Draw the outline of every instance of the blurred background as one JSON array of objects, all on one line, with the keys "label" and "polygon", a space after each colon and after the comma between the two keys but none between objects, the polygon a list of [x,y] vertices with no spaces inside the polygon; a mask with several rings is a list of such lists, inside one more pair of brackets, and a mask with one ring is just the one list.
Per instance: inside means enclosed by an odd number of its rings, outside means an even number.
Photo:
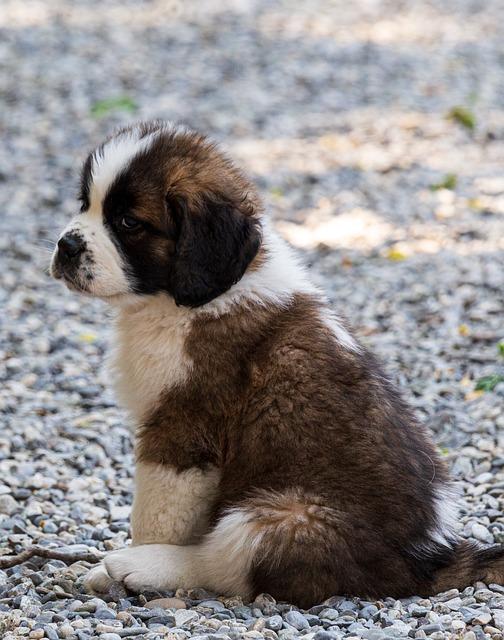
[{"label": "blurred background", "polygon": [[469,536],[476,521],[483,525],[487,542],[504,536],[504,520],[488,512],[491,487],[504,481],[503,414],[504,384],[504,173],[504,3],[500,0],[290,0],[141,1],[49,0],[2,0],[0,9],[0,240],[2,409],[5,420],[0,434],[0,478],[10,477],[10,489],[27,489],[39,473],[37,492],[77,476],[87,477],[96,491],[128,505],[131,446],[123,414],[115,407],[102,370],[109,321],[107,309],[98,301],[77,298],[46,276],[50,248],[63,224],[77,211],[76,195],[80,165],[88,152],[116,127],[138,119],[165,118],[196,128],[216,139],[257,183],[280,233],[300,251],[315,280],[327,291],[336,310],[347,316],[363,342],[376,351],[434,435],[465,490],[469,506],[463,524]]}]

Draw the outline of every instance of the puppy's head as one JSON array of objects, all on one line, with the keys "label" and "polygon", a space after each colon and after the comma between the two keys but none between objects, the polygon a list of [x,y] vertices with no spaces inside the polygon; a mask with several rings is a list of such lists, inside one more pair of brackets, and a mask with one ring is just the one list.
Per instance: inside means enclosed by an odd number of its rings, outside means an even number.
[{"label": "puppy's head", "polygon": [[254,189],[241,173],[208,141],[197,133],[163,123],[142,123],[120,131],[88,156],[82,171],[80,199],[82,212],[73,218],[60,237],[51,261],[51,272],[54,277],[63,279],[70,289],[107,299],[119,298],[128,294],[144,295],[165,292],[173,296],[177,304],[196,307],[206,303],[223,293],[240,279],[258,252],[261,240],[259,216],[260,206]]}]

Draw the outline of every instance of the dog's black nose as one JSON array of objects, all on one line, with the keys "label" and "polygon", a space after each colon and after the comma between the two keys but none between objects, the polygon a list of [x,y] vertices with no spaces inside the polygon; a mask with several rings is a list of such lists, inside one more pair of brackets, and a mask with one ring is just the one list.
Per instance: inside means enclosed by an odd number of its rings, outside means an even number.
[{"label": "dog's black nose", "polygon": [[62,261],[71,261],[80,255],[85,249],[85,242],[81,236],[74,233],[68,233],[58,240],[58,255]]}]

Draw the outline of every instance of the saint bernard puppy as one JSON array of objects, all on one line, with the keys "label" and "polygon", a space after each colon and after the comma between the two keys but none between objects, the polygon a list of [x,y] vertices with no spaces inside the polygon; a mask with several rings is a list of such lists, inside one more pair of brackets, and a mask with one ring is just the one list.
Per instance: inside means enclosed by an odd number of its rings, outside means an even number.
[{"label": "saint bernard puppy", "polygon": [[448,474],[430,439],[373,357],[357,340],[310,281],[289,248],[274,234],[253,185],[215,145],[196,132],[161,122],[146,122],[119,131],[90,154],[82,167],[81,209],[60,236],[52,259],[51,272],[72,290],[108,301],[116,311],[111,377],[121,403],[127,408],[135,427],[136,451],[135,489],[131,523],[132,543],[127,549],[112,552],[86,577],[89,590],[104,593],[113,581],[121,581],[129,590],[203,587],[216,593],[239,595],[248,600],[262,592],[306,608],[334,594],[401,597],[463,587],[477,580],[504,583],[504,547],[483,548],[457,537],[454,527],[457,511]]}]

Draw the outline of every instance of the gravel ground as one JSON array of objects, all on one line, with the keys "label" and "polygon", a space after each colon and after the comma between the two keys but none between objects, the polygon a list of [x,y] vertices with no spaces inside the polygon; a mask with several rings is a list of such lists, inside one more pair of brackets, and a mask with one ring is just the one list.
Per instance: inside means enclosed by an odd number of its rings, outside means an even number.
[{"label": "gravel ground", "polygon": [[[365,0],[303,3],[261,0],[182,1],[3,1],[0,10],[0,301],[0,359],[2,426],[0,433],[0,553],[16,553],[33,543],[74,552],[117,549],[128,543],[133,457],[127,419],[115,405],[102,371],[109,322],[107,309],[98,301],[80,300],[47,277],[49,244],[76,207],[77,171],[86,151],[117,125],[139,118],[162,117],[187,123],[217,138],[257,181],[282,233],[303,252],[315,279],[330,293],[335,308],[348,316],[362,340],[379,354],[433,433],[461,488],[460,534],[487,543],[504,542],[504,381],[503,310],[504,216],[504,5],[501,0]],[[366,601],[336,597],[306,612],[263,595],[251,604],[202,592],[146,593],[133,597],[118,588],[102,600],[82,593],[82,578],[89,564],[36,559],[0,572],[0,637],[68,639],[171,638],[286,640],[301,635],[307,640],[342,638],[502,638],[504,634],[504,587],[480,584],[427,599]]]}]

